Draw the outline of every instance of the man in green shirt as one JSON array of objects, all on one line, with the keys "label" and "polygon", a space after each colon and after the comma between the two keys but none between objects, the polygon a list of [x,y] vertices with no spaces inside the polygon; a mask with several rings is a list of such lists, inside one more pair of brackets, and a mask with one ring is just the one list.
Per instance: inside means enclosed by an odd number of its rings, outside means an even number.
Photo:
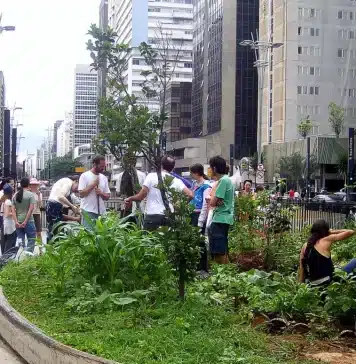
[{"label": "man in green shirt", "polygon": [[226,264],[228,261],[228,234],[230,226],[233,225],[234,217],[234,200],[235,194],[234,187],[231,180],[227,175],[227,170],[228,170],[226,162],[222,157],[218,156],[211,158],[209,162],[213,177],[217,182],[217,186],[215,191],[212,195],[210,204],[213,209],[213,215],[212,222],[209,229],[209,234],[210,250],[212,257],[217,263]]}]

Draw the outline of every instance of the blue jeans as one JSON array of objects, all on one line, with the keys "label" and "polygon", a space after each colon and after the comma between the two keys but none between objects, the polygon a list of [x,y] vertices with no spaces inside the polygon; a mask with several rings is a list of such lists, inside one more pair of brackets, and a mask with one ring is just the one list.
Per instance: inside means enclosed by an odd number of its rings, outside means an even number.
[{"label": "blue jeans", "polygon": [[86,229],[91,230],[92,230],[96,222],[100,215],[95,213],[90,212],[83,210],[82,211],[82,224]]},{"label": "blue jeans", "polygon": [[17,228],[16,230],[17,234],[17,238],[21,240],[24,247],[25,243],[25,237],[27,237],[27,246],[25,250],[32,252],[34,251],[36,236],[36,229],[34,221],[28,221],[24,228]]},{"label": "blue jeans", "polygon": [[347,265],[342,268],[342,270],[349,274],[353,272],[356,268],[356,259],[352,259]]}]

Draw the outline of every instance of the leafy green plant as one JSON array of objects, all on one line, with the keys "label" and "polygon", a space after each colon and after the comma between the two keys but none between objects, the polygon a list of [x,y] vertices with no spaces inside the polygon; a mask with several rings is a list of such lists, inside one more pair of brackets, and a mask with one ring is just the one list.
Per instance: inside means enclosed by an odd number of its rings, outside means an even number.
[{"label": "leafy green plant", "polygon": [[192,226],[191,221],[191,215],[194,209],[189,203],[188,199],[180,193],[170,188],[173,178],[168,176],[164,179],[164,187],[168,193],[171,202],[174,207],[174,214],[166,211],[169,222],[169,226],[161,228],[160,236],[165,248],[169,263],[171,264],[178,279],[179,292],[179,296],[182,300],[185,295],[185,288],[186,282],[190,281],[195,275],[199,260],[200,254],[200,246],[204,241],[204,237],[202,236],[198,227]]},{"label": "leafy green plant", "polygon": [[[96,303],[104,303],[102,294],[106,294],[105,301],[109,300],[118,306],[124,297],[130,297],[130,304],[138,299],[132,300],[132,292],[145,291],[160,285],[169,275],[169,269],[163,248],[159,241],[158,237],[139,230],[136,226],[126,223],[121,223],[116,214],[113,213],[97,220],[90,231],[79,225],[65,225],[59,228],[59,232],[53,241],[53,245],[49,247],[48,256],[54,267],[53,271],[60,287],[59,291],[63,292],[65,281],[77,282],[80,287],[76,301],[80,301],[80,295],[89,293],[87,301],[91,304],[93,299],[92,295],[95,291],[94,298],[100,300]],[[92,287],[90,291],[88,284]],[[95,296],[100,295],[101,299]]]}]

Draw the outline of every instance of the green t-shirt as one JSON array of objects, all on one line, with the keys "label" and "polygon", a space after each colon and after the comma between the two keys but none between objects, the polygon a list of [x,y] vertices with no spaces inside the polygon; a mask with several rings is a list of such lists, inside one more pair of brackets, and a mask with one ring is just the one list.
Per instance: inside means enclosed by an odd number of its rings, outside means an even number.
[{"label": "green t-shirt", "polygon": [[234,220],[234,198],[235,193],[233,185],[230,178],[226,174],[218,181],[218,185],[215,194],[216,197],[223,200],[223,204],[214,208],[213,219],[212,217],[212,222],[218,223],[222,223],[232,225]]},{"label": "green t-shirt", "polygon": [[[25,190],[24,190],[23,194],[23,198],[21,202],[16,201],[16,195],[14,196],[13,203],[16,210],[17,219],[19,223],[22,223],[25,219],[27,215],[27,213],[31,204],[36,204],[36,201],[35,196],[32,192]],[[32,222],[34,221],[33,216],[32,214],[28,221]]]}]

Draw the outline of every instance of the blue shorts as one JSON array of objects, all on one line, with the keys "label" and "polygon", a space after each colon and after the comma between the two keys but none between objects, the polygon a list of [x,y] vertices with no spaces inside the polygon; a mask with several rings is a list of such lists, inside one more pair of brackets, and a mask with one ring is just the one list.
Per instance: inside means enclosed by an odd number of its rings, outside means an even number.
[{"label": "blue shorts", "polygon": [[217,255],[226,255],[228,252],[228,234],[230,226],[229,224],[219,223],[212,222],[209,228],[209,230],[208,234],[209,238],[210,252],[212,256]]}]

